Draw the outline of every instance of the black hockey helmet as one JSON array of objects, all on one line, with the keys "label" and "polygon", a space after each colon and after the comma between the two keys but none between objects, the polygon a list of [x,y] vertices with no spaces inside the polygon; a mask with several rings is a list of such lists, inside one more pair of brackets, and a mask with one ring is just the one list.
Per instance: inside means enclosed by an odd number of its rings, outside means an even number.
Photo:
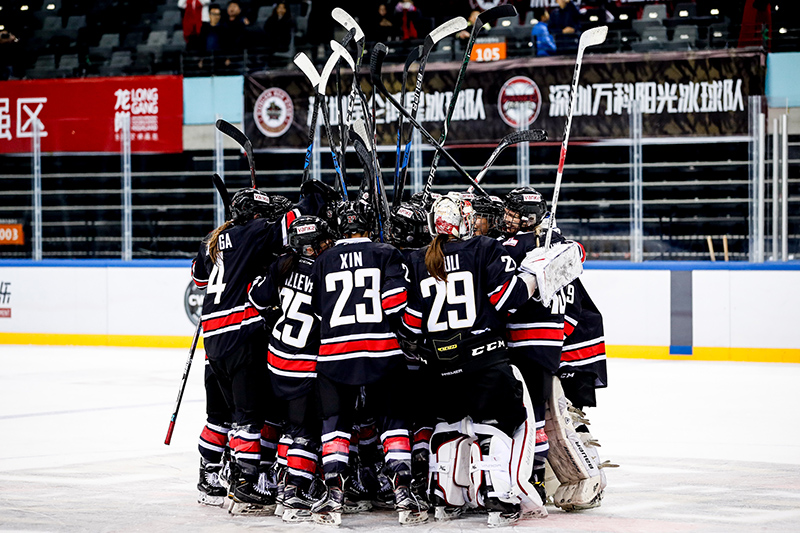
[{"label": "black hockey helmet", "polygon": [[515,228],[509,227],[506,223],[503,230],[508,233],[513,233],[522,228],[533,228],[540,224],[547,210],[547,205],[542,194],[531,187],[522,187],[511,190],[506,196],[505,203],[505,208],[513,215],[518,216],[520,220],[519,227]]},{"label": "black hockey helmet", "polygon": [[386,239],[388,243],[401,248],[420,248],[429,244],[431,240],[431,236],[428,228],[427,213],[420,205],[412,203],[404,203],[392,209],[390,215],[387,226]]},{"label": "black hockey helmet", "polygon": [[274,222],[287,213],[292,209],[293,203],[287,198],[281,195],[271,195],[270,199],[273,205],[272,212],[267,218],[270,222]]},{"label": "black hockey helmet", "polygon": [[503,224],[504,204],[503,200],[496,196],[489,196],[477,194],[466,195],[472,204],[474,212],[476,234],[489,236],[493,238],[500,236],[501,230]]},{"label": "black hockey helmet", "polygon": [[272,221],[276,220],[286,211],[280,212],[286,207],[283,202],[275,201],[266,194],[259,190],[254,188],[244,188],[236,192],[231,200],[230,212],[234,224],[243,224],[252,219],[257,215]]},{"label": "black hockey helmet", "polygon": [[287,234],[289,246],[297,253],[302,256],[313,258],[320,254],[323,250],[327,249],[334,237],[327,223],[320,218],[313,216],[305,215],[297,218],[289,225]]},{"label": "black hockey helmet", "polygon": [[336,205],[336,223],[338,232],[342,235],[348,235],[354,233],[364,233],[372,230],[374,221],[374,211],[369,203],[361,201],[354,201],[350,202],[342,202]]}]

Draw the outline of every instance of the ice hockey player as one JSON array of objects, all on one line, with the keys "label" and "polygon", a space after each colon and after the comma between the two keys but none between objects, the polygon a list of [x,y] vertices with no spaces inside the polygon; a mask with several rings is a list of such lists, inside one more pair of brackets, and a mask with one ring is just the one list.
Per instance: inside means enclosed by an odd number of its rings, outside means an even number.
[{"label": "ice hockey player", "polygon": [[201,456],[200,477],[198,484],[198,503],[211,506],[222,506],[227,492],[220,479],[223,465],[223,455],[228,444],[228,434],[231,428],[233,415],[220,389],[218,381],[210,366],[208,358],[206,355],[204,369],[204,383],[206,395],[206,406],[207,420],[199,438],[198,448]]},{"label": "ice hockey player", "polygon": [[277,303],[283,311],[272,329],[269,343],[268,362],[273,393],[284,408],[283,418],[286,422],[282,440],[288,438],[285,479],[281,502],[283,506],[282,519],[287,522],[298,522],[310,520],[313,501],[311,489],[316,476],[320,441],[320,428],[316,395],[316,361],[319,350],[319,322],[311,308],[312,287],[311,276],[314,260],[333,243],[333,236],[324,220],[313,216],[299,216],[288,227],[288,244],[291,250],[274,262],[265,276],[256,278],[249,290],[249,300],[261,313]]},{"label": "ice hockey player", "polygon": [[494,196],[490,196],[470,194],[465,196],[472,204],[475,215],[475,236],[485,235],[494,238],[499,238],[502,233],[502,227],[504,211],[504,204],[501,198]]},{"label": "ice hockey player", "polygon": [[428,247],[410,254],[411,288],[403,321],[410,337],[429,342],[429,365],[435,373],[431,408],[440,421],[431,440],[431,502],[436,508],[436,519],[455,517],[466,503],[489,510],[489,526],[512,524],[521,517],[521,498],[529,510],[544,511],[540,497],[529,483],[532,460],[532,429],[527,422],[524,385],[508,365],[504,326],[507,313],[521,306],[536,290],[536,278],[528,273],[517,274],[516,264],[499,242],[487,237],[473,237],[473,216],[471,204],[458,193],[449,193],[433,202],[430,231],[437,236]]},{"label": "ice hockey player", "polygon": [[205,348],[211,368],[218,381],[220,390],[233,414],[233,424],[229,442],[232,458],[229,494],[232,499],[231,512],[238,514],[264,514],[274,510],[274,495],[268,488],[266,471],[262,463],[261,441],[266,411],[263,376],[267,375],[265,348],[268,342],[262,319],[247,298],[247,286],[255,277],[263,272],[285,246],[288,226],[301,212],[319,212],[333,191],[323,184],[310,182],[304,186],[305,199],[293,211],[285,212],[287,202],[275,201],[257,189],[241,189],[231,199],[231,218],[205,238],[192,265],[192,275],[196,284],[206,288],[201,319]]},{"label": "ice hockey player", "polygon": [[337,210],[338,227],[344,237],[315,261],[312,276],[313,289],[312,306],[321,323],[321,344],[317,366],[317,380],[322,414],[322,463],[328,494],[312,508],[314,521],[325,524],[340,524],[343,507],[346,478],[352,474],[348,467],[351,432],[356,401],[363,390],[378,425],[385,458],[384,474],[391,481],[400,523],[413,523],[427,519],[427,512],[417,504],[409,490],[411,449],[404,402],[398,401],[406,384],[404,359],[394,332],[406,305],[408,282],[400,253],[390,245],[372,242],[369,237],[373,222],[373,213],[368,203],[342,203]]}]

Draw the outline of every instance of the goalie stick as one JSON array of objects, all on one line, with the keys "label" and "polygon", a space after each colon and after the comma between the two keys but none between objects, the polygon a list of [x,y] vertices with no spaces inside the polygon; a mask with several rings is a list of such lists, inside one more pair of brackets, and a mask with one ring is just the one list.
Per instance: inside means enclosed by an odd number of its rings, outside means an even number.
[{"label": "goalie stick", "polygon": [[248,160],[251,176],[251,182],[252,188],[256,189],[256,182],[254,160],[252,149],[252,144],[249,138],[240,130],[228,122],[222,119],[218,119],[216,122],[216,127],[219,131],[233,139],[236,142],[242,147]]},{"label": "goalie stick", "polygon": [[199,339],[202,326],[202,320],[199,320],[196,328],[194,334],[187,361],[185,365],[183,375],[181,379],[178,396],[176,400],[175,406],[172,414],[164,444],[166,445],[170,445],[179,409],[186,386],[193,358]]},{"label": "goalie stick", "polygon": [[373,49],[370,68],[373,85],[384,97],[388,102],[398,110],[410,123],[420,131],[423,136],[435,149],[437,153],[442,153],[460,175],[468,180],[482,195],[489,196],[487,192],[477,183],[443,146],[441,146],[431,134],[409,114],[407,110],[402,106],[391,96],[381,80],[381,72],[382,64],[387,52],[386,44],[378,43]]},{"label": "goalie stick", "polygon": [[572,83],[570,100],[560,154],[559,162],[551,207],[551,219],[545,241],[544,250],[549,249],[551,242],[553,228],[555,225],[555,216],[562,178],[570,131],[573,114],[577,97],[577,86],[584,52],[587,47],[601,44],[605,41],[608,31],[608,26],[601,26],[585,31],[580,37],[574,73]]},{"label": "goalie stick", "polygon": [[[422,83],[428,58],[434,47],[443,39],[468,27],[467,21],[462,17],[456,17],[442,24],[430,32],[425,38],[420,56],[412,102],[411,116],[416,120],[422,89]],[[396,186],[396,193],[402,194],[407,174],[407,161],[410,151],[411,139],[409,139],[404,152],[404,163],[400,171],[399,182],[399,186]],[[405,105],[405,101],[401,101],[401,104]],[[397,206],[399,201],[395,200]]]},{"label": "goalie stick", "polygon": [[[472,49],[479,33],[483,26],[500,18],[516,16],[517,12],[513,5],[505,4],[491,8],[478,15],[466,46],[465,53],[452,96],[450,100],[439,143],[444,147],[449,130],[449,125],[456,106],[458,94],[466,74],[467,67],[470,61]],[[423,200],[425,204],[429,201],[435,173],[437,169],[440,154],[437,151],[433,156],[431,168],[423,190]]]},{"label": "goalie stick", "polygon": [[[301,183],[307,181],[310,168],[310,164],[313,153],[313,149],[317,118],[320,105],[320,97],[314,98],[313,109],[308,134],[308,145],[306,153],[302,178]],[[312,62],[305,53],[301,52],[296,55],[293,60],[295,64],[303,73],[307,77],[312,87],[312,89],[316,94],[319,83],[319,76]]]},{"label": "goalie stick", "polygon": [[[503,150],[509,146],[522,142],[537,142],[546,141],[548,137],[545,130],[537,129],[533,130],[525,130],[512,132],[501,139],[493,152],[488,159],[479,173],[475,177],[476,182],[481,183],[489,169]],[[472,194],[474,187],[470,186],[467,192]]]}]

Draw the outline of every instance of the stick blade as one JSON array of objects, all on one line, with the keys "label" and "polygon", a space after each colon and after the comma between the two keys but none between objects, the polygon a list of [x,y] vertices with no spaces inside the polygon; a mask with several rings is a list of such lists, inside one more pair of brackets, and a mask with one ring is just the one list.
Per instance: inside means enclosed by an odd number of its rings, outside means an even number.
[{"label": "stick blade", "polygon": [[608,26],[599,26],[583,32],[580,38],[579,45],[579,49],[584,49],[587,47],[602,44],[606,39],[608,32]]},{"label": "stick blade", "polygon": [[491,23],[501,18],[517,16],[518,12],[514,6],[510,4],[504,4],[502,5],[496,6],[485,11],[478,16],[475,26],[479,28],[488,23]]},{"label": "stick blade", "polygon": [[244,150],[250,152],[245,147],[250,141],[242,131],[230,123],[222,119],[218,119],[216,122],[216,128],[224,134],[230,137],[240,145]]},{"label": "stick blade", "polygon": [[325,95],[328,80],[336,64],[340,60],[340,55],[335,50],[326,63],[320,75],[319,82],[317,88],[317,92],[322,95]]},{"label": "stick blade", "polygon": [[509,144],[515,144],[521,142],[539,142],[546,141],[548,138],[546,131],[541,129],[534,129],[530,130],[525,130],[514,132],[505,137],[503,141],[508,140]]},{"label": "stick blade", "polygon": [[335,40],[331,40],[330,45],[333,51],[338,54],[343,59],[347,62],[348,66],[353,70],[355,69],[355,63],[351,55],[343,45]]},{"label": "stick blade", "polygon": [[332,18],[346,29],[349,30],[354,29],[355,31],[354,37],[357,42],[365,40],[365,36],[362,30],[353,17],[349,15],[346,11],[341,8],[337,7],[332,10],[331,14]]},{"label": "stick blade", "polygon": [[300,52],[294,57],[293,62],[303,73],[307,77],[313,88],[318,87],[320,76],[310,58],[304,52]]},{"label": "stick blade", "polygon": [[367,131],[365,122],[363,118],[359,118],[353,122],[352,129],[356,136],[361,139],[364,145],[368,146],[371,144],[368,132]]},{"label": "stick blade", "polygon": [[387,54],[388,50],[384,43],[377,43],[373,48],[372,54],[370,60],[370,72],[373,79],[373,83],[375,83],[375,79],[380,77],[383,62]]},{"label": "stick blade", "polygon": [[464,17],[457,17],[447,21],[431,31],[425,40],[426,40],[426,46],[429,38],[433,46],[437,43],[448,36],[465,29],[468,27],[468,23]]},{"label": "stick blade", "polygon": [[215,173],[212,178],[213,184],[217,191],[223,203],[224,208],[225,212],[225,219],[229,221],[231,217],[230,210],[230,196],[226,186],[223,181],[219,174]]}]

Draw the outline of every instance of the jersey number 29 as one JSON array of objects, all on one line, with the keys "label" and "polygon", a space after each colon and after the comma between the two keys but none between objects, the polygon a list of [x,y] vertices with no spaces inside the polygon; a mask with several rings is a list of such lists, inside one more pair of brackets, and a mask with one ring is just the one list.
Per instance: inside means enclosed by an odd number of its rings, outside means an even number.
[{"label": "jersey number 29", "polygon": [[[468,271],[460,271],[448,274],[447,282],[438,282],[432,277],[427,278],[420,283],[422,298],[429,298],[432,293],[432,287],[437,289],[428,319],[427,328],[429,332],[444,331],[448,329],[461,329],[471,327],[474,323],[477,316],[474,294],[473,274]],[[447,311],[447,321],[440,320],[445,301],[448,307],[464,305],[463,312],[452,308]]]}]

